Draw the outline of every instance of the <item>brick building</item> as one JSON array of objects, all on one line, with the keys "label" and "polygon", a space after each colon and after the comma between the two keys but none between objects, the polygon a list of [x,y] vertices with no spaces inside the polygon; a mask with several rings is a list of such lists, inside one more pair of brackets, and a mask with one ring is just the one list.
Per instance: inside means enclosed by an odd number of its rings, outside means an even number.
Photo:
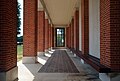
[{"label": "brick building", "polygon": [[[120,72],[120,21],[120,0],[72,0],[68,1],[68,0],[64,3],[66,1],[62,0],[58,1],[59,0],[24,0],[24,21],[23,19],[24,27],[24,37],[23,41],[24,41],[23,45],[24,45],[23,57],[22,62],[25,63],[35,63],[37,60],[36,56],[40,54],[42,54],[47,50],[51,50],[52,48],[57,46],[56,35],[57,27],[59,30],[61,26],[63,28],[65,29],[64,34],[64,47],[68,48],[74,53],[99,72],[99,77],[100,77],[102,81],[104,81],[105,80],[101,77],[104,77],[102,76],[112,78],[105,73],[118,72]],[[17,48],[16,40],[17,30],[17,1],[15,0],[1,0],[0,3],[0,81],[12,81],[17,78],[18,74],[17,59],[17,52],[16,48]],[[65,6],[58,5],[61,3],[67,5]],[[12,78],[8,79],[11,74]],[[62,11],[60,10],[65,9]]]}]

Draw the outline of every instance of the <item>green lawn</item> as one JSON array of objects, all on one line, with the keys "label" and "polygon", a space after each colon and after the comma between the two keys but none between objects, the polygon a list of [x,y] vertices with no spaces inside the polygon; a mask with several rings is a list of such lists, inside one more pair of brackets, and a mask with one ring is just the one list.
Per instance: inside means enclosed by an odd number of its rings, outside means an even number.
[{"label": "green lawn", "polygon": [[17,61],[18,61],[22,60],[23,54],[23,45],[17,45]]}]

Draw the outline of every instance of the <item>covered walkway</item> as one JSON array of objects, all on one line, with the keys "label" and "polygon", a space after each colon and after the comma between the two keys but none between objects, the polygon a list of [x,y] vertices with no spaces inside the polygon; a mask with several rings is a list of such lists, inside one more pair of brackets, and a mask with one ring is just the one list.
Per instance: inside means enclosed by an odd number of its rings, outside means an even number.
[{"label": "covered walkway", "polygon": [[[35,64],[22,64],[22,61],[18,62],[18,76],[19,80],[17,81],[101,81],[98,76],[99,75],[98,72],[95,71],[92,67],[87,64],[83,64],[80,59],[80,58],[76,56],[76,57],[68,50],[65,49],[61,50],[57,49],[48,60],[47,59],[45,65],[41,64],[40,62]],[[73,64],[68,63],[66,63],[66,66],[62,63],[64,62],[63,61],[65,62],[66,60],[66,62],[70,62],[71,59],[71,61]],[[45,58],[49,58],[47,56],[43,55]],[[41,56],[37,57],[40,58],[44,58]],[[58,61],[53,63],[55,64],[52,63],[53,61]],[[57,65],[61,67],[55,67],[53,66],[58,66]],[[63,67],[67,67],[68,68],[61,68]],[[64,59],[66,57],[69,59]],[[73,65],[74,63],[75,68],[74,66],[73,68]],[[43,70],[43,69],[47,69],[48,70]],[[59,60],[63,60],[62,62]],[[62,54],[65,53],[67,54]],[[63,58],[60,57],[62,56]],[[76,70],[77,68],[77,72]],[[67,69],[67,73],[66,71]],[[51,61],[52,59],[52,62]],[[68,65],[69,64],[71,65]],[[51,68],[52,67],[54,68]]]},{"label": "covered walkway", "polygon": [[[22,62],[17,64],[17,42],[16,38],[17,32],[17,0],[0,0],[0,81],[13,81],[17,79],[21,81],[50,81],[81,81],[90,80],[89,76],[94,76],[95,80],[99,78],[103,81],[120,81],[120,22],[119,24],[120,18],[120,0],[24,0],[23,27],[23,55]],[[63,50],[59,50],[59,49],[54,52],[54,48],[66,48],[66,52]]]}]

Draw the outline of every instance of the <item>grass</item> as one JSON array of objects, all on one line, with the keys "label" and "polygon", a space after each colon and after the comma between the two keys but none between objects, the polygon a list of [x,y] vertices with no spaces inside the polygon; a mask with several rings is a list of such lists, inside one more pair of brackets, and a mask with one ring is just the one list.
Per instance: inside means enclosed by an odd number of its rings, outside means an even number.
[{"label": "grass", "polygon": [[18,61],[22,60],[23,54],[23,45],[17,45],[17,61]]}]

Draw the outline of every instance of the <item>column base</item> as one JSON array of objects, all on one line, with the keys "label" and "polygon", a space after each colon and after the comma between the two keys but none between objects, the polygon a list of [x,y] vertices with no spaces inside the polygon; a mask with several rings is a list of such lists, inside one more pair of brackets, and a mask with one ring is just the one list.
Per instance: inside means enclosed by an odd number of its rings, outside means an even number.
[{"label": "column base", "polygon": [[76,57],[76,54],[74,52],[74,57]]},{"label": "column base", "polygon": [[71,51],[68,47],[67,50],[68,52],[72,52]]},{"label": "column base", "polygon": [[45,49],[45,52],[49,51],[47,50],[49,49]]},{"label": "column base", "polygon": [[48,48],[49,52],[51,49],[52,48]]},{"label": "column base", "polygon": [[52,46],[51,49],[51,51],[54,52],[55,50],[55,48],[54,50]]},{"label": "column base", "polygon": [[46,54],[44,53],[46,52],[37,52],[37,56],[42,55]]},{"label": "column base", "polygon": [[14,81],[18,80],[18,67],[17,66],[12,69],[6,72],[0,72],[0,81]]},{"label": "column base", "polygon": [[81,63],[86,64],[84,60],[83,59],[79,59],[81,60]]},{"label": "column base", "polygon": [[101,80],[102,81],[119,81],[120,79],[120,73],[99,73],[99,77]]},{"label": "column base", "polygon": [[34,63],[32,64],[36,63],[36,57],[23,57],[22,62],[24,64],[31,64]]}]

